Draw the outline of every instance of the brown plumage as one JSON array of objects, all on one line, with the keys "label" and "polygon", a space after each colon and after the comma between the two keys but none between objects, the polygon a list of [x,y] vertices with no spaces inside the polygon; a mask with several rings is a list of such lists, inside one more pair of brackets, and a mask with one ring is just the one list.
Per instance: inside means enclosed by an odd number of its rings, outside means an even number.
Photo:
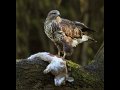
[{"label": "brown plumage", "polygon": [[87,26],[80,22],[76,21],[71,21],[67,19],[64,19],[60,17],[60,12],[57,10],[53,10],[49,12],[44,24],[45,33],[54,43],[57,46],[58,50],[58,54],[60,57],[60,52],[63,51],[64,53],[63,57],[64,59],[66,55],[71,55],[73,50],[73,47],[76,47],[78,44],[89,40],[89,39],[94,41],[94,39],[89,36],[88,35],[89,32],[95,32],[87,27]]}]

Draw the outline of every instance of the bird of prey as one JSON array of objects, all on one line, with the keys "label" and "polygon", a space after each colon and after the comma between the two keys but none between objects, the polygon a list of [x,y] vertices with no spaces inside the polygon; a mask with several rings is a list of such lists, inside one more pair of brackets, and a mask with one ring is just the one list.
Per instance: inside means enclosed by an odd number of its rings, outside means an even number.
[{"label": "bird of prey", "polygon": [[88,36],[89,32],[94,32],[94,30],[90,29],[85,25],[82,23],[77,21],[73,21],[66,19],[60,17],[60,12],[57,10],[51,10],[48,14],[46,19],[44,23],[44,27],[45,33],[48,37],[49,38],[53,41],[56,46],[58,50],[58,54],[60,57],[60,53],[62,52],[64,53],[63,56],[64,59],[66,55],[71,55],[73,51],[73,47],[75,47],[80,43],[82,43],[89,40],[95,41],[92,37]]}]

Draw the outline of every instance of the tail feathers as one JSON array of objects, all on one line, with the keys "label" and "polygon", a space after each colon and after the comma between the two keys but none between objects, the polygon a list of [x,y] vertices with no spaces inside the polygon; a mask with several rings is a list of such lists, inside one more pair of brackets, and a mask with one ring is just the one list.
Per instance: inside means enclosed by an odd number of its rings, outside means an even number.
[{"label": "tail feathers", "polygon": [[83,34],[82,39],[77,39],[78,43],[82,43],[87,41],[90,40],[96,42],[98,42],[96,40],[89,36],[85,35],[84,36]]},{"label": "tail feathers", "polygon": [[93,37],[88,37],[88,39],[92,41],[96,42],[98,41],[92,38]]}]

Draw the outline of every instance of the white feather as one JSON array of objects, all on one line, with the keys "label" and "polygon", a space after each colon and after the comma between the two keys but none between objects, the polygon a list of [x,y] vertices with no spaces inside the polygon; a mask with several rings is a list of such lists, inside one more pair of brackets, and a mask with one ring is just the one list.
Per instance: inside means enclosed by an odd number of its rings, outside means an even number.
[{"label": "white feather", "polygon": [[73,39],[72,43],[72,47],[75,47],[79,44],[77,39]]},{"label": "white feather", "polygon": [[89,36],[84,35],[83,34],[82,39],[77,39],[78,41],[78,43],[82,43],[88,40],[89,38]]},{"label": "white feather", "polygon": [[35,57],[40,58],[45,61],[49,61],[53,58],[49,55],[51,53],[45,52],[39,52],[39,53],[31,55],[31,56],[27,58],[27,59],[31,61],[32,60],[34,60],[34,58],[37,58]]},{"label": "white feather", "polygon": [[65,77],[61,76],[63,77],[58,76],[60,77],[55,77],[54,80],[55,86],[60,86],[60,85],[65,83]]}]

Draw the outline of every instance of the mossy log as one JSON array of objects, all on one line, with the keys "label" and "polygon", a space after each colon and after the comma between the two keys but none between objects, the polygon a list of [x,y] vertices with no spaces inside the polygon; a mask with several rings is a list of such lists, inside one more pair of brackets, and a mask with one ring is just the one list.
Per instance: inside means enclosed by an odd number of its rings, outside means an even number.
[{"label": "mossy log", "polygon": [[45,74],[43,74],[43,70],[45,69],[48,64],[48,63],[44,61],[39,59],[40,58],[35,58],[35,60],[29,61],[26,59],[21,59],[21,60],[16,62],[16,90],[64,90],[62,89],[69,90],[77,90],[81,89],[82,90],[86,90],[80,88],[89,88],[89,90],[103,90],[104,84],[104,44],[102,44],[102,45],[95,56],[94,59],[89,65],[85,66],[81,66],[78,64],[77,64],[70,60],[67,60],[67,64],[69,72],[70,72],[70,76],[74,77],[74,79],[75,81],[71,83],[70,82],[66,82],[66,84],[62,86],[58,87],[54,85],[54,77],[51,73]]}]

